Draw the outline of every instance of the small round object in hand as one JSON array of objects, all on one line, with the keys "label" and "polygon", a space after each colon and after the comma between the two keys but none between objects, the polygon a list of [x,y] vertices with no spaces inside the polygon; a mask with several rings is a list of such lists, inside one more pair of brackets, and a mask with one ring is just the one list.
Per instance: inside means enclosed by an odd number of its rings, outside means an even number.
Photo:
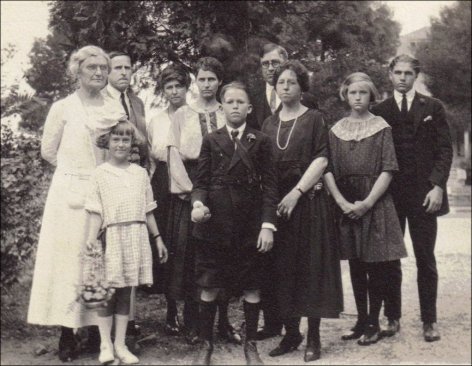
[{"label": "small round object in hand", "polygon": [[[191,215],[192,219],[194,222],[198,222],[202,221],[205,215],[204,209],[199,207],[193,209]],[[209,210],[208,211],[209,213]]]}]

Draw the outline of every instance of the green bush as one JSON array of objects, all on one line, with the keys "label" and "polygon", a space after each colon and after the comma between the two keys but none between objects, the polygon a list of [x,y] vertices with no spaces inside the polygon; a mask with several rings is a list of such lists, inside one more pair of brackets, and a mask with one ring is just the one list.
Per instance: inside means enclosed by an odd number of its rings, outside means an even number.
[{"label": "green bush", "polygon": [[10,288],[12,284],[20,280],[24,265],[27,261],[34,254],[38,239],[43,211],[48,188],[52,175],[52,167],[40,157],[40,134],[36,133],[30,134],[21,133],[16,135],[8,126],[2,126],[1,135],[1,263],[1,290]]}]

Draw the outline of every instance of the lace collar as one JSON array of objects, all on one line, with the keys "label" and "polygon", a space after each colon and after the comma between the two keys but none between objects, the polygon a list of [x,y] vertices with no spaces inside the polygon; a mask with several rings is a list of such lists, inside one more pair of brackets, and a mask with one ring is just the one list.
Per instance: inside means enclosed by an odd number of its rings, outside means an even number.
[{"label": "lace collar", "polygon": [[357,120],[350,117],[346,117],[337,122],[331,129],[332,133],[340,139],[346,141],[359,141],[368,137],[372,136],[385,128],[390,128],[390,125],[381,117],[372,115],[372,117],[368,119],[364,120]]}]

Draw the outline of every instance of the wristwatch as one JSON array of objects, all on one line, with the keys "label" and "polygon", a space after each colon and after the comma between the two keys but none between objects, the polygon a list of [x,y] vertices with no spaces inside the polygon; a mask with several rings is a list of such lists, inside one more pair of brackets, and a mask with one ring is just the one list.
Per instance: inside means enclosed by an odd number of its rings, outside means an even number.
[{"label": "wristwatch", "polygon": [[297,185],[296,187],[296,191],[297,190],[302,194],[300,195],[304,195],[305,192],[301,189],[300,185]]}]

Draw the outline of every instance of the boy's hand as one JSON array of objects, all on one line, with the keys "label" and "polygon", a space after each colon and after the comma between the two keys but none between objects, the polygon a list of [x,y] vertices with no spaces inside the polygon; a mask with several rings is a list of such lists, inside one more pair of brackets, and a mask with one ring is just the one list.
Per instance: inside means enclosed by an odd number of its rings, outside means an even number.
[{"label": "boy's hand", "polygon": [[273,231],[269,229],[265,228],[262,228],[260,232],[257,243],[257,248],[259,252],[263,253],[267,252],[271,250],[273,246]]},{"label": "boy's hand", "polygon": [[159,263],[164,263],[167,261],[168,257],[168,252],[166,247],[163,242],[161,237],[158,237],[156,240],[156,245],[159,257]]},{"label": "boy's hand", "polygon": [[203,223],[207,221],[211,218],[211,214],[209,208],[203,205],[199,206],[194,206],[194,207],[191,213],[191,218],[192,222],[197,223]]}]

